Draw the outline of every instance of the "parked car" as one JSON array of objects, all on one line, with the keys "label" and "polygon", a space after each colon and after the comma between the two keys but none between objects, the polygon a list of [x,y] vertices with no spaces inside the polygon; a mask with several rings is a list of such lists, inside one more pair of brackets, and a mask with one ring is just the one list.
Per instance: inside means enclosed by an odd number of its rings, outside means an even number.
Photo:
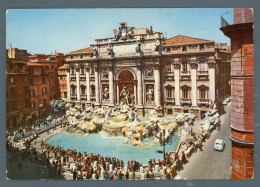
[{"label": "parked car", "polygon": [[66,104],[62,102],[62,103],[59,104],[58,108],[64,108]]},{"label": "parked car", "polygon": [[225,141],[220,139],[216,139],[215,142],[214,146],[214,150],[219,151],[223,151],[225,147]]},{"label": "parked car", "polygon": [[46,118],[47,121],[51,121],[54,117],[50,115]]},{"label": "parked car", "polygon": [[225,100],[223,100],[222,103],[223,105],[227,105],[229,103]]}]

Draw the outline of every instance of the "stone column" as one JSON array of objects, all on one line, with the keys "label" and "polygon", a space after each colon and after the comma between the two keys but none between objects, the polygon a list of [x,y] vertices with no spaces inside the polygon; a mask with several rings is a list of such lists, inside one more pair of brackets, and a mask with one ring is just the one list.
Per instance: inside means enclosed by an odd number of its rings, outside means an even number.
[{"label": "stone column", "polygon": [[67,72],[67,101],[70,101],[70,70],[68,67]]},{"label": "stone column", "polygon": [[114,83],[113,70],[111,66],[109,69],[109,97],[110,103],[113,107],[114,103]]},{"label": "stone column", "polygon": [[119,93],[120,95],[119,90],[119,83],[116,84],[117,94],[117,103],[119,106],[120,102],[120,98]]},{"label": "stone column", "polygon": [[99,76],[99,72],[98,67],[95,67],[95,86],[96,100],[95,105],[100,105],[100,91]]},{"label": "stone column", "polygon": [[192,63],[190,64],[191,68],[191,99],[192,107],[197,107],[197,63]]},{"label": "stone column", "polygon": [[155,80],[154,89],[154,96],[155,104],[156,106],[160,106],[161,104],[161,96],[160,81],[160,67],[159,65],[155,65],[154,70],[154,82]]},{"label": "stone column", "polygon": [[89,73],[90,69],[88,68],[86,68],[86,88],[87,102],[90,103],[90,71]]},{"label": "stone column", "polygon": [[138,83],[134,82],[134,92],[135,100],[135,104],[137,104],[137,84]]},{"label": "stone column", "polygon": [[141,66],[140,66],[138,67],[137,68],[137,88],[138,96],[137,100],[138,98],[138,103],[136,103],[140,106],[144,105],[143,104],[143,88],[142,79],[142,75]]},{"label": "stone column", "polygon": [[209,70],[208,74],[209,72],[209,98],[212,103],[215,101],[215,66],[216,66],[215,62],[211,62],[208,64]]},{"label": "stone column", "polygon": [[175,104],[176,106],[180,106],[180,64],[178,63],[179,64],[174,64],[174,70],[175,86],[175,94],[174,92],[175,96]]},{"label": "stone column", "polygon": [[80,102],[80,79],[79,70],[81,69],[77,68],[76,69],[76,79],[77,93],[77,101]]}]

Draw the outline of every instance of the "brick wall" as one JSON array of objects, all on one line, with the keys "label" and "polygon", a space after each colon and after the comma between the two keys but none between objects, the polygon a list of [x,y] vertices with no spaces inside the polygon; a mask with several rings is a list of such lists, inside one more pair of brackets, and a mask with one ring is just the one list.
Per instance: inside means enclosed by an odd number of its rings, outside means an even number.
[{"label": "brick wall", "polygon": [[234,24],[246,23],[250,23],[253,22],[253,9],[251,8],[234,8],[233,19]]},{"label": "brick wall", "polygon": [[253,156],[254,144],[254,53],[253,30],[253,11],[249,8],[234,8],[234,24],[232,25],[221,28],[224,34],[231,39],[231,110],[231,134],[230,138],[232,143],[232,164],[231,162],[232,170],[231,179],[246,179],[253,178],[254,172]]}]

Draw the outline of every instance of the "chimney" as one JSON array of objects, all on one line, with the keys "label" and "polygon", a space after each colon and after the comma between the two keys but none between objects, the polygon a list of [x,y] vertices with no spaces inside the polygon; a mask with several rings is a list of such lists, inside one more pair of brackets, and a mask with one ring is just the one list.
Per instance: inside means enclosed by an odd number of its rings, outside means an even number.
[{"label": "chimney", "polygon": [[153,33],[152,26],[150,26],[150,33]]}]

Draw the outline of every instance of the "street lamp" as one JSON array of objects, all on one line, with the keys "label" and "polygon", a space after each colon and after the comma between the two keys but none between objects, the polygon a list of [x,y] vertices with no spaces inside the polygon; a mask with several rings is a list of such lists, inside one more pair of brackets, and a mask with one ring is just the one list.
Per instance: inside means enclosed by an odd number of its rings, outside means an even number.
[{"label": "street lamp", "polygon": [[170,142],[167,142],[167,139],[165,137],[165,129],[163,129],[163,130],[160,134],[159,141],[161,146],[163,146],[163,158],[165,162],[165,145],[171,145],[172,143],[172,136],[170,136]]}]

